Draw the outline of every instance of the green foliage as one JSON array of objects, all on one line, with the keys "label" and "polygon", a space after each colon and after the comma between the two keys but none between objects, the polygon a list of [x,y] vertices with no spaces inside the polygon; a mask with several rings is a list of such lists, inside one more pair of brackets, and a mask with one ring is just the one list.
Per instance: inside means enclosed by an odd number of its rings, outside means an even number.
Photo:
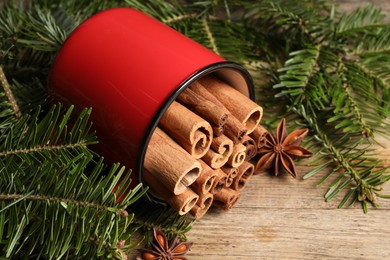
[{"label": "green foliage", "polygon": [[[356,10],[349,14],[336,14],[334,9],[314,10],[309,7],[283,5],[283,8],[276,8],[272,3],[268,10],[271,17],[266,19],[266,25],[272,25],[273,31],[281,32],[280,40],[285,43],[288,54],[283,66],[277,70],[279,82],[273,86],[278,92],[274,98],[288,100],[290,112],[283,116],[293,115],[299,124],[311,129],[313,149],[317,150],[319,157],[313,162],[314,168],[303,178],[308,178],[328,167],[329,171],[320,179],[319,184],[323,183],[331,177],[328,191],[325,195],[325,200],[329,201],[342,191],[347,190],[340,203],[340,207],[360,200],[366,213],[368,204],[377,205],[376,199],[380,194],[380,186],[390,179],[387,169],[380,160],[375,159],[375,155],[370,148],[379,134],[387,136],[389,109],[389,87],[388,83],[389,67],[388,35],[389,25],[381,24],[383,17],[379,9],[371,6]],[[263,17],[261,13],[248,17],[251,23],[255,17]],[[259,18],[255,21],[262,24],[263,20]],[[263,12],[268,11],[263,7]],[[309,18],[316,13],[315,17]]]},{"label": "green foliage", "polygon": [[[143,11],[207,47],[227,59],[245,65],[252,74],[256,85],[257,100],[266,112],[262,123],[272,128],[280,117],[295,119],[296,124],[311,129],[308,145],[318,154],[312,163],[313,169],[302,178],[307,178],[325,171],[318,184],[329,185],[325,197],[326,202],[341,195],[340,207],[360,202],[366,213],[369,204],[376,206],[378,197],[386,199],[390,196],[381,193],[380,186],[390,179],[386,165],[375,157],[372,145],[376,143],[378,134],[387,136],[390,99],[390,26],[383,23],[383,15],[378,8],[371,6],[357,9],[348,14],[338,12],[337,7],[324,0],[272,0],[259,1],[237,0],[166,1],[158,0],[107,0],[99,1],[77,0],[42,0],[32,1],[14,0],[1,2],[0,19],[0,63],[10,84],[0,89],[0,254],[7,258],[17,259],[47,257],[52,259],[63,258],[121,258],[143,239],[147,242],[153,226],[163,230],[170,236],[180,235],[184,240],[186,231],[191,229],[193,221],[175,214],[165,206],[151,204],[143,195],[147,190],[136,185],[120,203],[112,191],[130,190],[130,171],[118,165],[107,166],[89,147],[97,142],[88,119],[91,111],[87,108],[78,116],[72,116],[72,107],[65,109],[58,105],[51,106],[46,87],[51,65],[60,46],[74,29],[91,15],[110,7],[132,7]],[[6,90],[11,93],[23,115],[18,115]],[[125,247],[117,245],[120,240],[125,240]]]},{"label": "green foliage", "polygon": [[144,193],[139,185],[129,192],[121,202],[117,203],[116,196],[123,196],[111,192],[117,185],[119,190],[128,190],[130,182],[118,182],[122,178],[128,178],[130,173],[118,165],[113,165],[110,170],[103,163],[103,158],[96,158],[87,146],[96,142],[95,136],[91,135],[89,117],[91,109],[85,109],[74,122],[72,128],[67,125],[71,116],[72,108],[63,111],[58,104],[46,112],[39,109],[33,114],[24,116],[2,131],[0,138],[0,207],[0,250],[8,259],[14,256],[21,258],[46,256],[51,259],[72,255],[92,257],[96,255],[118,255],[116,246],[134,217],[123,210]]}]

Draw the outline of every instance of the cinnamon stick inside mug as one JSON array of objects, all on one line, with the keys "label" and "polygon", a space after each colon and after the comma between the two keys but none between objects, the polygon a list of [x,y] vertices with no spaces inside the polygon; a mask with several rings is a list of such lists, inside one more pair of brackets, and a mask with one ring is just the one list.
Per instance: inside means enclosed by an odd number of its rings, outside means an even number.
[{"label": "cinnamon stick inside mug", "polygon": [[227,177],[226,173],[224,173],[221,169],[217,169],[213,171],[217,174],[216,180],[215,180],[213,188],[209,191],[213,194],[216,194],[220,192],[222,188],[226,186]]},{"label": "cinnamon stick inside mug", "polygon": [[196,81],[192,83],[189,87],[190,89],[207,100],[212,102],[228,114],[227,118],[224,125],[224,134],[233,141],[234,144],[241,141],[243,137],[247,132],[246,126],[242,123],[235,117],[232,114],[219,100],[219,99],[209,92],[203,85]]},{"label": "cinnamon stick inside mug", "polygon": [[238,174],[238,168],[235,168],[227,166],[225,166],[221,167],[221,170],[224,171],[227,176],[226,184],[225,187],[230,187],[233,183],[235,178]]},{"label": "cinnamon stick inside mug", "polygon": [[215,96],[217,96],[219,101],[242,123],[246,126],[247,130],[247,134],[251,133],[254,130],[261,120],[263,111],[261,107],[240,92],[235,89],[224,82],[220,80],[216,77],[209,74],[199,79],[199,81],[209,92]]},{"label": "cinnamon stick inside mug", "polygon": [[243,144],[239,143],[235,145],[234,144],[233,151],[227,162],[230,166],[235,167],[237,167],[241,165],[245,160],[246,156],[246,148]]},{"label": "cinnamon stick inside mug", "polygon": [[206,193],[199,196],[199,198],[197,202],[194,206],[190,211],[190,212],[195,218],[199,218],[203,216],[209,209],[211,206],[212,205],[214,196],[210,193]]},{"label": "cinnamon stick inside mug", "polygon": [[208,122],[203,119],[176,101],[173,101],[165,112],[159,122],[159,126],[163,130],[196,159],[201,158],[208,150],[211,144],[213,133],[211,126]]},{"label": "cinnamon stick inside mug", "polygon": [[257,152],[257,146],[255,142],[250,136],[247,135],[243,137],[242,143],[246,148],[246,159],[244,160],[248,161],[252,159],[252,158],[256,156]]},{"label": "cinnamon stick inside mug", "polygon": [[247,181],[253,174],[255,169],[253,164],[246,161],[243,164],[238,167],[238,174],[235,178],[231,187],[235,190],[242,190],[245,186]]},{"label": "cinnamon stick inside mug", "polygon": [[240,197],[240,193],[238,191],[228,188],[222,188],[220,192],[214,195],[214,202],[213,204],[225,210],[228,210],[234,206],[237,202]]},{"label": "cinnamon stick inside mug", "polygon": [[258,150],[262,144],[263,141],[265,136],[268,131],[268,130],[263,127],[263,126],[259,124],[250,135],[250,136],[254,141],[256,144]]},{"label": "cinnamon stick inside mug", "polygon": [[145,155],[144,168],[159,181],[159,185],[163,185],[170,191],[176,195],[183,193],[198,177],[201,171],[201,164],[189,154],[179,145],[174,141],[165,133],[161,129],[157,127],[152,135]]},{"label": "cinnamon stick inside mug", "polygon": [[189,188],[186,188],[181,194],[177,195],[174,194],[170,191],[163,185],[161,185],[161,182],[150,173],[146,169],[143,172],[143,178],[150,187],[153,192],[154,192],[166,202],[174,209],[178,212],[179,215],[183,215],[189,212],[196,204],[199,198],[197,194]]},{"label": "cinnamon stick inside mug", "polygon": [[198,194],[205,194],[209,192],[213,187],[217,177],[217,173],[209,166],[202,160],[197,160],[200,162],[202,169],[201,173],[194,183],[190,187]]},{"label": "cinnamon stick inside mug", "polygon": [[224,135],[220,135],[222,136],[216,137],[212,140],[211,147],[202,159],[210,166],[215,169],[217,169],[223,166],[228,160],[233,151],[233,142],[228,138]]},{"label": "cinnamon stick inside mug", "polygon": [[212,124],[211,124],[213,131],[214,136],[216,136],[217,137],[222,135],[223,133],[224,135],[224,126],[219,126]]},{"label": "cinnamon stick inside mug", "polygon": [[212,102],[206,99],[189,88],[186,88],[177,98],[178,101],[187,107],[192,111],[208,121],[209,123],[220,127],[224,125],[228,115],[225,111],[218,106]]}]

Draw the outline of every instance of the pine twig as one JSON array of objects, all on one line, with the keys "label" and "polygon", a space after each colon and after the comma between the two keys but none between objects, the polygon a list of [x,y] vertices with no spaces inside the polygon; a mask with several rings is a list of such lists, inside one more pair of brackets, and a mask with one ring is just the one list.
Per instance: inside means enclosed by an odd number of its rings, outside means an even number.
[{"label": "pine twig", "polygon": [[[115,213],[123,217],[129,216],[126,210],[122,208],[117,209],[91,202],[74,200],[74,199],[54,197],[41,195],[26,195],[28,196],[21,194],[0,194],[0,201],[15,200],[26,200],[35,201],[50,202],[59,203],[66,208],[66,204],[72,204],[76,206],[87,207],[94,208],[103,211],[107,211],[111,212],[115,211]],[[4,210],[5,208],[0,210],[0,212]]]},{"label": "pine twig", "polygon": [[215,40],[209,26],[207,21],[206,19],[202,19],[202,23],[208,39],[212,49],[216,54],[220,55],[218,48],[215,42]]},{"label": "pine twig", "polygon": [[11,155],[33,153],[45,151],[56,151],[66,149],[75,149],[80,147],[85,148],[87,148],[87,143],[84,139],[82,141],[78,143],[66,144],[55,145],[45,146],[47,145],[42,146],[32,147],[33,148],[18,149],[0,152],[0,157],[3,157]]},{"label": "pine twig", "polygon": [[195,13],[191,14],[193,13],[189,14],[188,14],[176,16],[166,19],[163,19],[162,21],[163,23],[168,25],[173,23],[188,19],[195,18],[197,15]]},{"label": "pine twig", "polygon": [[17,118],[19,118],[23,115],[22,114],[15,98],[11,89],[11,87],[6,77],[3,69],[1,65],[0,68],[0,82],[2,87],[4,91],[13,111]]}]

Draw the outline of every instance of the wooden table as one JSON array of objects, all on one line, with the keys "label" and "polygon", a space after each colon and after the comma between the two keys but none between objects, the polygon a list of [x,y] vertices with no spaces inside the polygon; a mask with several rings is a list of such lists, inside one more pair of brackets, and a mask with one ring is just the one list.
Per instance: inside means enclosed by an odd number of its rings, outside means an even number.
[{"label": "wooden table", "polygon": [[[222,212],[218,210],[212,210],[194,224],[193,228],[188,234],[188,239],[194,242],[194,246],[188,254],[188,258],[192,260],[203,259],[223,260],[234,259],[327,259],[331,258],[340,259],[344,258],[353,259],[390,259],[390,200],[379,199],[381,206],[377,208],[370,208],[368,214],[364,214],[359,203],[351,208],[337,209],[340,196],[330,202],[324,202],[323,197],[327,189],[325,185],[317,187],[315,182],[323,175],[319,174],[315,177],[304,181],[300,178],[294,179],[287,175],[276,177],[268,175],[258,175],[253,177],[242,193],[240,201],[229,212]],[[386,0],[359,1],[345,0],[341,2],[343,11],[371,2],[380,5],[390,14],[390,1]],[[390,141],[384,139],[383,143],[386,148],[378,148],[381,158],[386,159],[386,164],[390,167]],[[301,161],[298,167],[301,176],[310,169],[304,164],[308,161]],[[383,187],[390,195],[390,182]]]},{"label": "wooden table", "polygon": [[[316,186],[319,176],[308,180],[294,179],[286,175],[275,177],[268,175],[252,176],[251,181],[242,193],[240,201],[229,212],[222,212],[218,210],[212,210],[194,224],[193,228],[188,234],[189,240],[194,242],[194,246],[188,255],[189,259],[322,259],[326,258],[373,259],[390,259],[390,200],[380,199],[380,208],[370,208],[368,214],[364,214],[359,203],[351,208],[337,209],[338,201],[324,202],[323,196],[326,191],[326,186]],[[386,141],[386,149],[382,149],[381,157],[387,159],[386,164],[390,166],[390,142]],[[308,168],[302,162],[298,168],[300,173],[307,172]],[[390,183],[386,183],[385,190],[390,194]]]}]

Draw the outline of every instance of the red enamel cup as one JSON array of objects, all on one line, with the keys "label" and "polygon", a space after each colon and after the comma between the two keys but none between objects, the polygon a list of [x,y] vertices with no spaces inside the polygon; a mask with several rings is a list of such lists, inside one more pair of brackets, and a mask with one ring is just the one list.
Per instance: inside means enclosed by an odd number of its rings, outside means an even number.
[{"label": "red enamel cup", "polygon": [[49,81],[49,91],[56,100],[68,104],[74,104],[77,108],[92,107],[92,120],[99,140],[98,151],[107,158],[114,162],[118,161],[133,169],[138,177],[134,179],[141,181],[144,158],[149,140],[161,116],[174,99],[191,83],[206,74],[213,73],[250,98],[254,100],[254,90],[252,80],[249,74],[242,66],[225,60],[211,51],[144,13],[128,8],[116,8],[107,10],[92,16],[74,30],[62,46],[53,65]]}]

